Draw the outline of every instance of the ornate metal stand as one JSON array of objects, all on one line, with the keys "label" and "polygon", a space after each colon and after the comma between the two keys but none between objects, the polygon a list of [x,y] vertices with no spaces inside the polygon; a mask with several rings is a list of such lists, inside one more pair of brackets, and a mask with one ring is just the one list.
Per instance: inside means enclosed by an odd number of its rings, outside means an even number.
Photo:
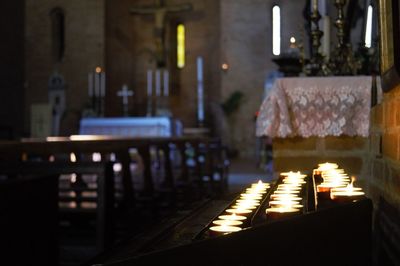
[{"label": "ornate metal stand", "polygon": [[318,10],[319,9],[313,9],[313,11],[311,14],[311,20],[314,26],[312,30],[311,31],[312,45],[311,58],[309,62],[305,67],[305,71],[307,75],[312,76],[317,76],[324,75],[324,63],[323,56],[319,53],[319,49],[321,45],[321,41],[320,41],[323,35],[323,32],[319,29],[319,25],[318,23],[321,18],[321,16]]},{"label": "ornate metal stand", "polygon": [[345,24],[344,13],[343,9],[346,4],[346,0],[335,0],[335,6],[338,12],[338,16],[335,22],[335,26],[337,29],[337,33],[338,43],[336,47],[331,54],[329,63],[329,67],[334,75],[356,75],[358,70],[361,68],[361,62],[355,58],[353,52],[351,43],[346,40],[345,43]]}]

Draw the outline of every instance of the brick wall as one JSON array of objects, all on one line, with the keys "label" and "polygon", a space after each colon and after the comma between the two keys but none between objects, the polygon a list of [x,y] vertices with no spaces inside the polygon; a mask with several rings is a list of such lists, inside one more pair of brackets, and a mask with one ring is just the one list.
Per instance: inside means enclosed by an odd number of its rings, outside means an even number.
[{"label": "brick wall", "polygon": [[342,136],[336,137],[316,138],[318,137],[302,138],[298,137],[292,138],[275,138],[273,141],[273,156],[274,170],[276,173],[284,171],[296,170],[309,171],[314,168],[319,163],[327,161],[332,162],[336,162],[351,175],[355,175],[361,180],[369,176],[368,157],[369,142],[367,138]]},{"label": "brick wall", "polygon": [[[88,72],[93,70],[96,66],[104,66],[105,47],[104,36],[104,0],[27,0],[25,4],[25,60],[26,83],[25,94],[25,130],[29,133],[29,111],[32,103],[48,103],[48,81],[52,73],[56,70],[64,77],[66,84],[66,102],[68,107],[65,118],[68,130],[67,134],[76,133],[79,119],[79,114],[83,107],[88,101]],[[65,51],[63,61],[55,63],[52,55],[52,41],[50,11],[56,7],[61,8],[65,15]]]},{"label": "brick wall", "polygon": [[383,197],[387,201],[400,209],[400,152],[399,148],[400,128],[400,85],[398,87],[389,92],[384,94],[382,103],[372,108],[371,117],[371,129],[369,161],[370,170],[369,187],[369,193],[375,204],[378,203],[379,197]]}]

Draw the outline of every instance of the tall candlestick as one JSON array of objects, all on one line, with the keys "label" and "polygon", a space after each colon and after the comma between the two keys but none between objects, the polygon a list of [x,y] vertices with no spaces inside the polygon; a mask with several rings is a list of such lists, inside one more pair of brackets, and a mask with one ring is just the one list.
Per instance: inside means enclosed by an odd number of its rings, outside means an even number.
[{"label": "tall candlestick", "polygon": [[152,96],[152,74],[153,76],[152,70],[147,70],[147,96],[150,97]]},{"label": "tall candlestick", "polygon": [[93,97],[93,73],[91,72],[89,73],[88,74],[88,93],[89,97]]},{"label": "tall candlestick", "polygon": [[155,75],[156,73],[155,78],[155,86],[156,88],[155,87],[156,95],[157,97],[161,96],[161,74],[159,69],[157,69]]},{"label": "tall candlestick", "polygon": [[197,116],[199,124],[202,125],[204,121],[204,96],[203,77],[203,58],[201,57],[197,57],[197,78],[198,86],[197,91],[198,101],[198,105]]},{"label": "tall candlestick", "polygon": [[164,96],[168,97],[169,95],[169,74],[168,70],[164,70],[163,75],[163,87],[164,91],[163,92]]}]

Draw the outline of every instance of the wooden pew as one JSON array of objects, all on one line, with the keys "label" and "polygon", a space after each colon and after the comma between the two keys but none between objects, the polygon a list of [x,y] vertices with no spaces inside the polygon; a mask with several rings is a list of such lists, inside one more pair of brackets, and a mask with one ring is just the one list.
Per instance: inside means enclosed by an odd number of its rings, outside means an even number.
[{"label": "wooden pew", "polygon": [[[60,213],[62,218],[68,215],[88,215],[94,217],[96,221],[96,246],[97,252],[101,252],[113,243],[114,223],[114,183],[112,163],[86,162],[73,163],[69,162],[2,162],[0,165],[0,174],[10,176],[10,182],[20,176],[28,176],[33,176],[50,175],[54,178],[53,183],[56,184],[56,198],[51,202],[57,206],[58,198],[58,192],[59,176],[63,174],[75,174],[79,175],[88,174],[93,174],[97,176],[97,187],[96,208],[89,209],[83,208],[78,204],[73,208],[61,208]],[[70,192],[76,192],[72,187]],[[44,191],[39,188],[39,194]]]},{"label": "wooden pew", "polygon": [[0,181],[0,259],[3,265],[58,265],[58,242],[57,229],[58,225],[57,194],[57,178],[52,175],[46,175],[44,176],[29,176],[22,178],[4,179]]},{"label": "wooden pew", "polygon": [[[23,142],[6,142],[0,143],[0,160],[17,160],[23,157],[32,157],[36,156],[45,160],[51,155],[59,155],[68,159],[70,153],[75,153],[78,158],[83,154],[90,154],[95,152],[99,152],[104,156],[108,154],[114,153],[122,165],[123,177],[123,205],[128,206],[134,206],[135,193],[131,175],[130,166],[132,162],[129,151],[131,148],[135,148],[142,159],[144,164],[143,179],[143,190],[139,193],[148,198],[154,198],[154,194],[157,189],[155,186],[152,166],[153,162],[150,150],[152,146],[164,152],[164,176],[163,186],[174,193],[178,179],[181,184],[195,184],[200,195],[206,195],[203,191],[204,182],[203,177],[207,174],[212,182],[213,172],[219,171],[222,183],[226,183],[227,173],[227,166],[222,163],[221,158],[222,148],[215,141],[207,138],[192,138],[188,137],[172,138],[125,138],[117,137],[97,136],[90,138],[81,137],[76,140],[68,138],[54,138],[50,141],[46,141],[42,139],[29,139]],[[182,159],[180,166],[180,173],[179,177],[174,175],[174,169],[176,162],[171,161],[173,152],[179,152]],[[194,157],[195,164],[192,168],[186,164],[188,146],[195,150]],[[200,160],[203,156],[207,162],[205,163]]]}]

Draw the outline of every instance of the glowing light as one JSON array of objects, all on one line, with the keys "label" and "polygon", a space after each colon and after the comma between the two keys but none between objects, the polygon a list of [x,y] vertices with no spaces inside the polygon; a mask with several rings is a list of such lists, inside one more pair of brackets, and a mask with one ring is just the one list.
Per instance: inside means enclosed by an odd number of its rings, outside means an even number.
[{"label": "glowing light", "polygon": [[366,25],[365,36],[365,46],[368,48],[370,48],[372,43],[372,21],[373,9],[371,5],[368,6],[367,17]]},{"label": "glowing light", "polygon": [[296,39],[293,37],[290,38],[290,43],[293,44],[296,42]]},{"label": "glowing light", "polygon": [[272,8],[272,42],[273,40],[272,47],[273,45],[272,50],[274,55],[280,55],[281,37],[281,24],[280,7],[276,5]]},{"label": "glowing light", "polygon": [[72,162],[76,162],[77,160],[76,155],[74,153],[70,153],[70,161]]},{"label": "glowing light", "polygon": [[100,73],[102,71],[101,67],[96,67],[95,70],[96,73]]},{"label": "glowing light", "polygon": [[181,69],[182,68],[185,66],[185,27],[183,24],[179,24],[177,27],[177,67]]}]

